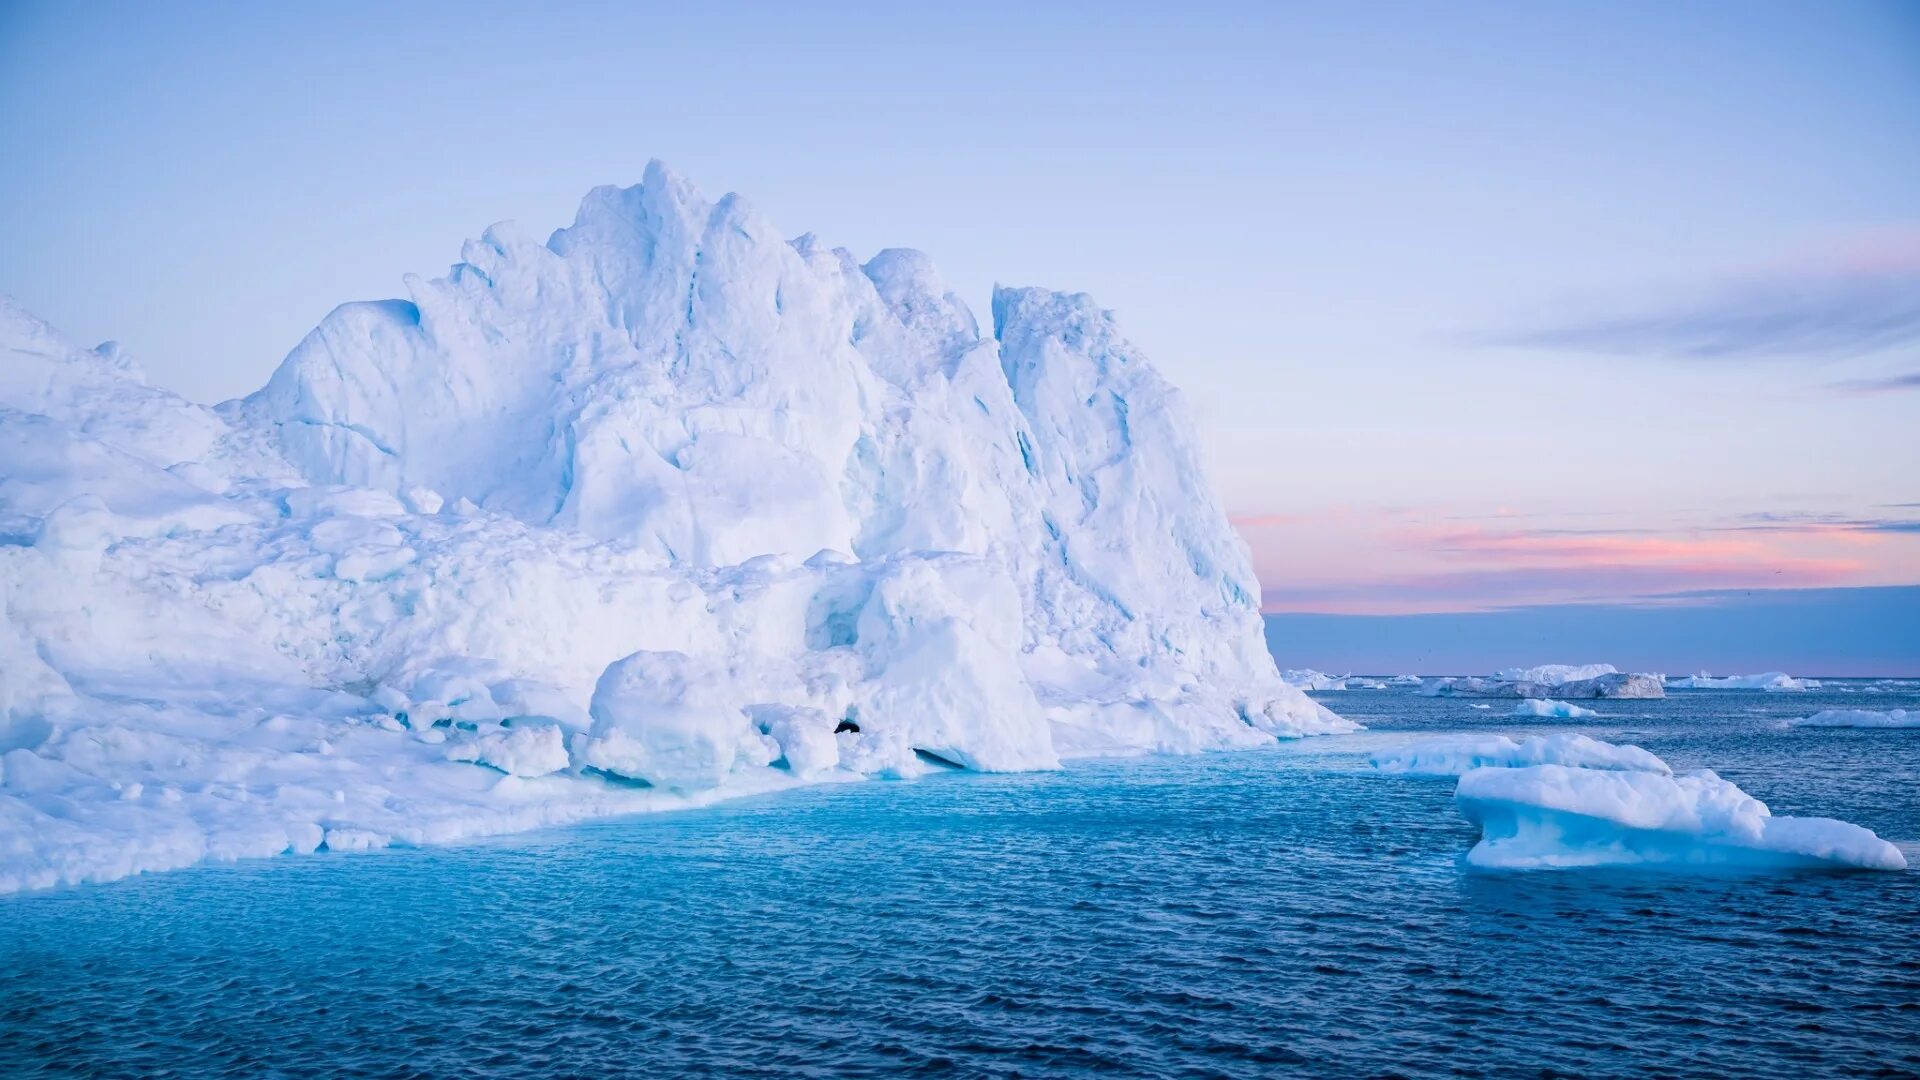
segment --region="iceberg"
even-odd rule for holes
[[[1655,674],[1617,672],[1609,665],[1546,665],[1527,669],[1510,668],[1491,676],[1437,677],[1421,680],[1418,692],[1427,696],[1471,696],[1533,699],[1538,698],[1664,698],[1663,678]]]
[[[1423,740],[1375,751],[1370,760],[1373,770],[1395,776],[1459,777],[1454,799],[1463,814],[1482,834],[1465,859],[1474,867],[1505,870],[1611,866],[1669,866],[1836,867],[1881,870],[1904,870],[1907,861],[1899,849],[1861,826],[1825,818],[1775,817],[1767,806],[1708,769],[1677,773],[1663,760],[1639,746],[1610,744],[1578,734],[1560,733],[1517,741],[1498,735],[1456,735]]]
[[[1470,865],[1493,870],[1612,866],[1701,867],[1705,866],[1832,867],[1878,870],[1903,870],[1907,863],[1899,849],[1861,826],[1825,818],[1774,817],[1765,805],[1707,769],[1676,775],[1640,770],[1612,770],[1544,764],[1518,768],[1483,767],[1462,774],[1454,797],[1464,815],[1481,829],[1481,838],[1466,856]]]
[[[1797,691],[1820,689],[1820,680],[1794,678],[1782,672],[1770,672],[1758,674],[1717,678],[1703,672],[1693,676],[1667,680],[1666,686],[1689,689],[1752,690],[1775,691]]]
[[[886,250],[863,263],[808,236],[789,242],[737,195],[711,202],[656,162],[637,186],[590,192],[572,225],[538,243],[507,224],[487,229],[443,279],[406,278],[407,299],[341,305],[296,346],[258,393],[208,409],[149,385],[118,347],[78,348],[4,298],[0,305],[0,862],[0,891],[102,880],[199,861],[457,839],[845,778],[918,775],[932,768],[1046,769],[1079,754],[1214,751],[1355,728],[1282,680],[1265,646],[1251,561],[1209,488],[1181,397],[1085,294],[998,288],[987,331],[918,252]]]
[[[1789,726],[1820,728],[1879,728],[1883,729],[1920,728],[1920,714],[1906,710],[1876,711],[1870,710],[1844,709],[1840,710],[1823,710],[1812,715],[1787,721]]]
[[[1570,718],[1587,718],[1599,715],[1593,710],[1573,705],[1568,702],[1551,699],[1529,699],[1516,704],[1512,715],[1521,716]]]

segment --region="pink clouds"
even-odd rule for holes
[[[1920,580],[1920,533],[1888,530],[1871,522],[1792,522],[1757,527],[1730,522],[1681,530],[1517,527],[1504,514],[1480,523],[1432,525],[1404,513],[1304,515],[1290,527],[1248,527],[1261,516],[1236,519],[1252,543],[1268,611],[1306,611],[1355,614],[1486,610],[1547,603],[1648,601],[1698,590],[1787,588],[1902,583]]]

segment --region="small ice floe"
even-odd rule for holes
[[[1851,709],[1823,710],[1810,716],[1789,720],[1787,726],[1817,728],[1920,728],[1920,713],[1903,710],[1880,711]]]
[[[1827,818],[1774,817],[1766,805],[1707,769],[1672,776],[1659,773],[1576,768],[1550,764],[1519,768],[1480,768],[1462,775],[1455,798],[1463,814],[1481,828],[1482,838],[1467,854],[1468,863],[1484,868],[1517,869],[1598,866],[1668,866],[1837,867],[1882,870],[1904,870],[1906,859],[1896,847],[1861,826]]]
[[[1423,741],[1374,753],[1371,764],[1382,773],[1410,776],[1460,776],[1454,798],[1463,815],[1482,830],[1465,860],[1474,867],[1506,870],[1614,866],[1703,867],[1820,867],[1899,870],[1907,865],[1899,849],[1861,826],[1831,819],[1774,816],[1766,805],[1708,769],[1676,774],[1662,759],[1637,746],[1618,746],[1570,733],[1514,741],[1502,736],[1461,736]]]
[[[1520,702],[1514,709],[1512,715],[1521,716],[1567,718],[1590,718],[1598,715],[1595,711],[1574,705],[1568,702],[1551,699],[1528,699]]]

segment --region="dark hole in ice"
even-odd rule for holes
[[[645,780],[626,776],[601,769],[597,767],[588,766],[581,770],[582,774],[599,778],[608,783],[616,786],[642,789],[651,788],[652,784]]]

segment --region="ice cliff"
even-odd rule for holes
[[[1087,296],[1001,288],[986,332],[918,252],[887,250],[864,263],[806,237],[788,243],[736,195],[711,203],[657,164],[635,188],[598,188],[544,245],[496,225],[441,280],[406,279],[409,299],[342,305],[293,350],[259,393],[209,410],[146,384],[116,348],[78,349],[7,301],[0,310],[0,891],[119,876],[209,859],[429,841],[692,802],[812,780],[914,774],[930,768],[1041,769],[1074,755],[1230,748],[1351,727],[1282,681],[1264,646],[1251,563],[1209,489],[1180,398]]]

